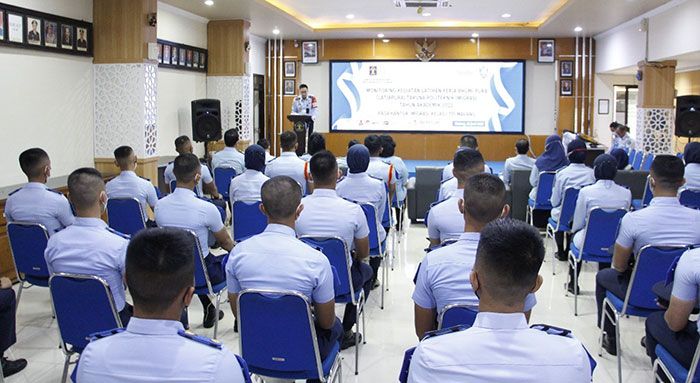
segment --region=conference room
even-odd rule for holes
[[[463,382],[688,382],[700,380],[697,316],[700,311],[700,46],[696,37],[700,0],[352,0],[0,0],[0,124],[6,134],[0,177],[0,382]]]

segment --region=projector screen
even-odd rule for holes
[[[330,131],[460,132],[485,133],[524,133],[524,111],[525,65],[523,61],[433,61],[429,62],[407,61],[331,61],[330,66],[330,93],[331,97],[330,120]]]

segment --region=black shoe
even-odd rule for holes
[[[355,332],[351,331],[347,331],[344,335],[342,340],[341,343],[341,350],[343,350],[347,349],[356,345]],[[362,334],[358,334],[358,342],[362,342]]]
[[[377,280],[379,279],[375,280],[372,286],[371,290],[374,290],[381,286],[381,283]]]
[[[643,336],[640,341],[641,346],[645,349],[647,348],[646,345],[646,336]]]
[[[234,329],[233,327],[234,333],[238,333],[238,324],[237,319],[234,319]]]
[[[568,255],[565,253],[557,252],[556,257],[559,261],[567,261],[568,259]]]
[[[215,314],[215,310],[212,306],[212,308],[208,310],[207,311],[204,316],[203,323],[203,327],[206,328],[210,328],[214,326],[216,319]],[[220,320],[224,317],[224,313],[220,310],[218,314],[218,319]]]
[[[17,373],[21,371],[26,367],[28,363],[25,359],[18,359],[13,361],[6,358],[2,357],[1,361],[2,371],[4,377],[8,377]]]
[[[607,353],[613,356],[617,356],[617,350],[616,339],[611,337],[606,334],[604,334],[602,343],[603,347]]]
[[[576,294],[576,292],[577,290],[580,294],[580,287],[578,287],[575,291],[574,286],[574,284],[572,283],[567,283],[567,291],[572,294]]]

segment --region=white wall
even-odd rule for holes
[[[615,120],[614,110],[615,104],[614,85],[635,85],[636,81],[633,75],[596,74],[594,85],[595,93],[594,102],[593,135],[597,141],[607,146],[610,146],[612,135],[609,129],[609,125]],[[598,100],[605,99],[609,100],[609,114],[605,115],[598,114]]]
[[[17,158],[22,151],[31,147],[43,147],[52,158],[52,177],[65,176],[78,167],[94,166],[93,147],[93,82],[92,59],[61,54],[48,53],[0,46],[0,82],[3,90],[0,94],[0,125],[4,134],[4,150],[0,151],[0,160],[4,171],[0,173],[0,187],[27,182],[18,165]],[[92,21],[92,0],[3,0],[9,4],[77,19]]]
[[[267,65],[266,57],[267,51],[266,39],[258,36],[250,35],[250,46],[251,46],[249,62],[250,64],[250,73],[253,74],[265,75],[266,71]]]

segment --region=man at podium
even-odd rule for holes
[[[313,131],[314,123],[317,113],[317,98],[308,92],[308,86],[302,83],[299,87],[299,94],[294,98],[292,108],[292,115],[307,115],[312,117],[312,121],[307,124],[308,132],[307,132],[309,136]]]

